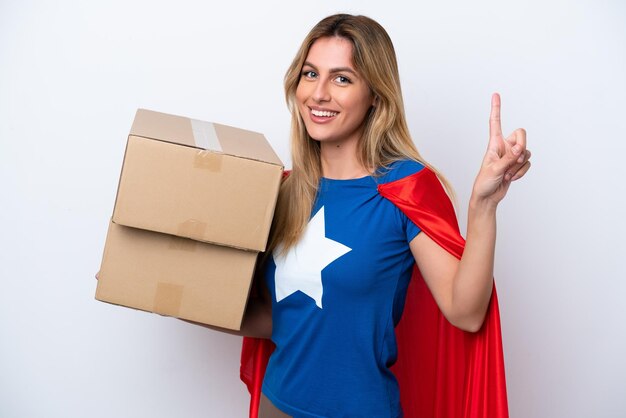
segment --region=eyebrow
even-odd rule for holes
[[[335,68],[331,68],[329,71],[330,73],[347,72],[351,73],[356,76],[358,76],[358,75],[355,70],[349,67],[337,67]],[[318,70],[318,68],[313,64],[307,61],[305,61],[303,65],[303,67],[305,66],[309,66],[316,70]]]

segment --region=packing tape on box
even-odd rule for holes
[[[213,172],[217,172],[221,171],[222,155],[220,154],[223,150],[218,136],[213,123],[194,119],[190,119],[194,140],[195,146],[201,149],[197,154],[194,160],[194,167],[208,170]]]
[[[189,219],[178,224],[177,235],[183,237],[187,237],[195,239],[201,239],[204,235],[207,228],[207,223],[193,219]]]
[[[153,305],[153,311],[160,314],[177,317],[179,314],[180,308],[182,301],[184,286],[163,282],[158,282]]]
[[[219,172],[221,171],[223,155],[213,152],[205,150],[199,150],[196,155],[194,159],[194,168],[204,169],[213,172]]]
[[[169,243],[168,248],[172,250],[192,252],[196,251],[196,249],[198,242],[194,240],[186,238],[175,236],[169,236]]]
[[[223,151],[219,138],[215,130],[214,124],[212,123],[200,120],[190,119],[195,143],[196,146],[205,150],[211,150],[221,152]]]

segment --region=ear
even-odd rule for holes
[[[379,96],[375,95],[373,95],[372,102],[372,107],[377,107],[377,106],[379,102]]]

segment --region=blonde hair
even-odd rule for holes
[[[285,75],[284,82],[286,101],[292,115],[291,130],[291,148],[293,168],[281,187],[268,248],[268,254],[279,246],[282,253],[296,244],[309,220],[321,175],[320,144],[308,135],[302,118],[298,110],[295,95],[302,69],[310,48],[317,39],[328,37],[339,37],[349,40],[353,47],[353,64],[356,70],[366,80],[377,104],[371,107],[366,119],[364,133],[358,145],[358,158],[363,167],[378,169],[386,167],[392,162],[403,159],[415,160],[432,169],[438,176],[451,196],[452,190],[448,182],[429,164],[421,157],[412,140],[407,126],[394,47],[385,29],[375,21],[365,16],[356,16],[345,14],[337,14],[321,20],[307,35]]]

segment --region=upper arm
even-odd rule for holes
[[[454,278],[459,264],[459,260],[430,238],[427,234],[422,232],[410,241],[409,245],[416,263],[423,277],[439,308],[447,319],[451,322],[453,286],[454,282]]]

